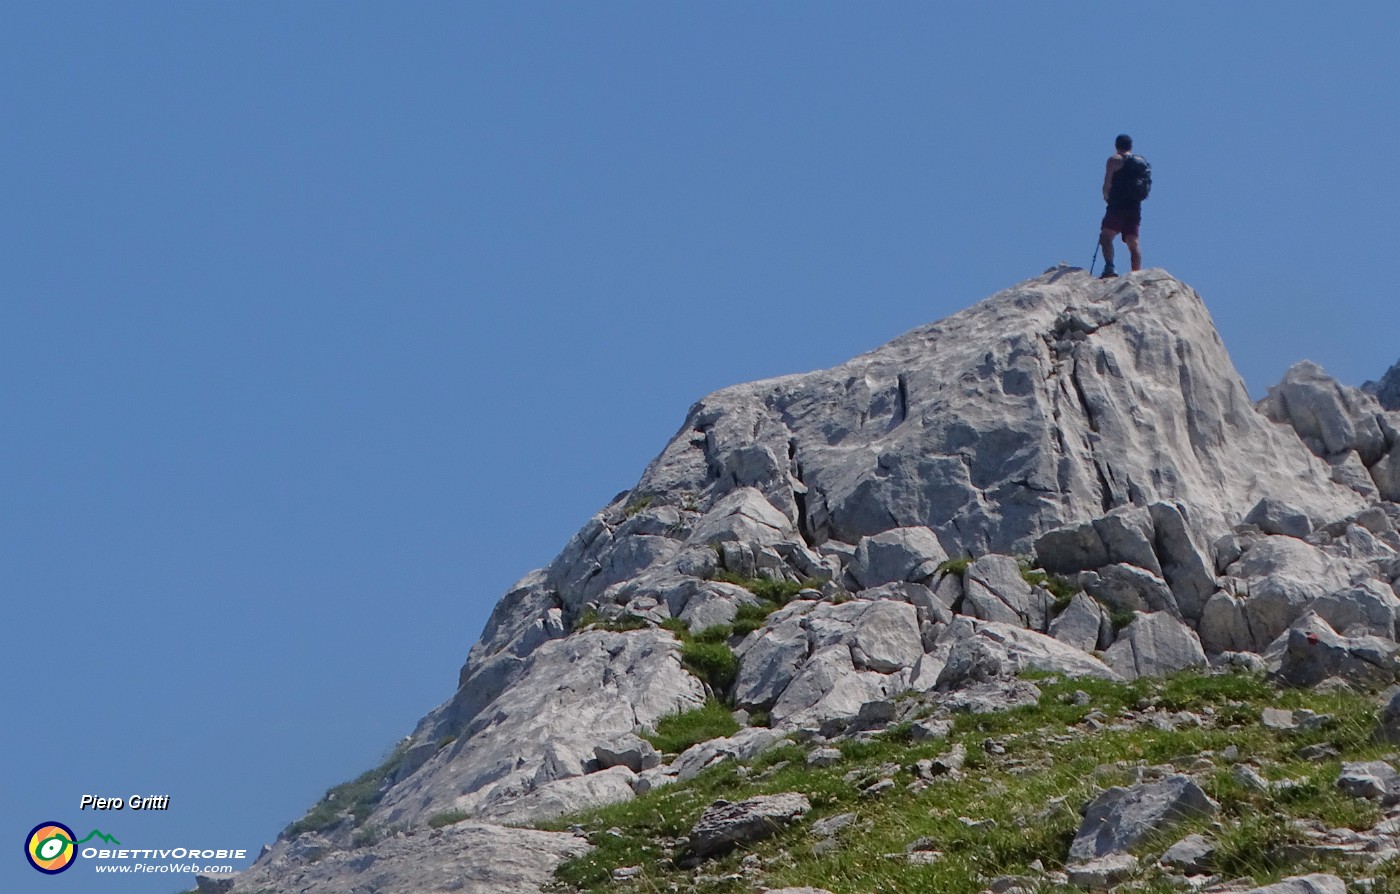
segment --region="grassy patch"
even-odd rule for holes
[[[745,577],[726,570],[719,570],[713,579],[740,586],[748,590],[761,600],[774,603],[778,606],[788,604],[802,589],[818,589],[824,581],[811,578],[799,581],[777,580]]]
[[[711,690],[718,696],[728,691],[737,676],[739,665],[738,659],[726,641],[704,641],[693,639],[682,643],[681,660],[684,667],[709,685]]]
[[[623,513],[626,518],[630,518],[651,506],[654,500],[654,496],[649,494],[644,494],[635,497],[624,507]]]
[[[644,737],[661,752],[678,753],[695,744],[716,738],[732,736],[740,728],[728,707],[717,700],[711,699],[699,708],[665,717],[657,722],[656,731]]]
[[[616,632],[627,632],[646,629],[653,626],[647,619],[632,613],[624,613],[614,618],[604,619],[596,609],[590,608],[580,614],[573,627],[574,632],[592,628]]]
[[[1218,815],[1175,825],[1137,849],[1146,866],[1182,834],[1210,832],[1219,843],[1219,871],[1225,878],[1250,877],[1260,885],[1288,875],[1327,870],[1349,878],[1362,872],[1377,879],[1376,892],[1400,892],[1400,859],[1371,869],[1339,857],[1311,855],[1293,821],[1306,818],[1336,828],[1370,829],[1382,814],[1373,804],[1343,795],[1334,787],[1341,761],[1381,758],[1389,748],[1370,741],[1377,707],[1371,695],[1278,690],[1256,675],[1188,672],[1163,679],[1116,682],[1034,675],[1042,694],[1038,704],[999,714],[958,716],[948,741],[914,742],[903,725],[864,741],[841,742],[842,761],[827,767],[806,766],[807,746],[781,745],[742,767],[731,761],[708,769],[694,779],[650,792],[630,802],[559,820],[552,828],[581,824],[597,848],[590,854],[562,865],[557,877],[575,890],[601,892],[615,887],[608,874],[618,866],[642,866],[629,891],[748,892],[762,887],[815,886],[841,894],[921,894],[928,891],[977,894],[998,874],[1029,874],[1036,860],[1048,870],[1062,869],[1084,805],[1111,785],[1130,784],[1141,766],[1171,765],[1191,772],[1221,806]],[[676,839],[688,834],[701,812],[717,798],[736,800],[780,791],[802,791],[814,807],[803,823],[770,839],[706,862],[698,874],[676,866]],[[1264,728],[1258,719],[1264,707],[1306,708],[1333,716],[1332,722],[1306,731],[1283,732]],[[943,753],[956,743],[968,750],[963,777],[916,785],[915,761]],[[702,728],[701,718],[729,719],[725,706],[715,703],[666,721],[687,733],[666,744],[668,752],[725,732]],[[839,813],[857,814],[830,852],[814,852],[807,828],[814,821]],[[1267,793],[1249,789],[1232,776],[1233,762],[1248,759],[1268,780],[1289,782]],[[890,859],[918,838],[929,838],[942,857],[924,866]],[[1133,889],[1141,893],[1173,890],[1162,874],[1148,867]],[[1301,760],[1298,750],[1325,741],[1343,753],[1330,761]],[[1141,722],[1148,708],[1164,714],[1189,711],[1202,720],[1178,719],[1175,726]],[[876,799],[863,794],[862,787],[888,776],[896,784]],[[1095,729],[1081,724],[1092,712],[1109,723]],[[981,747],[989,737],[1005,746],[1000,755]],[[1232,745],[1240,758],[1223,757]]]
[[[781,606],[771,603],[764,602],[756,604],[748,603],[740,605],[737,611],[733,627],[736,634],[746,636],[750,633],[763,627],[768,616]]]
[[[713,625],[693,634],[684,621],[672,618],[662,623],[662,627],[672,632],[681,643],[681,662],[686,669],[709,685],[711,691],[717,695],[723,695],[732,685],[737,675],[739,662],[728,642],[734,631],[733,626],[728,624]]]
[[[465,811],[454,809],[433,815],[428,821],[428,825],[432,828],[436,829],[455,824],[471,818],[471,814]]]
[[[389,780],[394,776],[407,751],[407,744],[400,746],[378,767],[362,774],[355,779],[332,788],[304,817],[288,826],[284,834],[288,839],[305,833],[324,831],[340,824],[343,814],[349,813],[356,827],[360,826],[377,805]]]
[[[800,581],[776,581],[763,578],[750,578],[722,570],[716,573],[714,579],[743,587],[756,596],[759,602],[740,604],[732,625],[734,634],[744,636],[762,627],[770,614],[792,601],[801,590],[821,588],[823,582],[816,579],[807,579]]]
[[[1061,607],[1057,610],[1063,610],[1080,590],[1064,578],[1059,576],[1031,566],[1027,560],[1018,560],[1022,578],[1033,587],[1041,587],[1047,590],[1053,595],[1056,605]]]
[[[941,574],[948,573],[952,573],[960,575],[965,575],[967,569],[974,560],[972,557],[959,557],[947,559],[936,567],[936,573]]]

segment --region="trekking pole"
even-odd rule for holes
[[[1091,276],[1093,275],[1093,270],[1096,263],[1098,251],[1099,252],[1099,243],[1096,243],[1093,259],[1091,262],[1091,266],[1089,271]]]

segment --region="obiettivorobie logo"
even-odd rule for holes
[[[81,857],[86,862],[91,860],[92,870],[98,874],[156,873],[182,874],[193,873],[219,875],[234,872],[234,867],[230,861],[247,859],[248,853],[244,848],[158,847],[126,847],[114,837],[94,828],[85,838],[78,839],[70,827],[58,821],[46,821],[35,826],[25,839],[25,858],[35,870],[48,875],[53,875],[66,871]],[[179,861],[215,861],[222,861],[218,864]]]
[[[61,873],[72,866],[78,854],[77,847],[95,838],[110,844],[121,845],[115,838],[95,829],[79,842],[71,829],[64,824],[54,821],[48,821],[39,824],[32,829],[26,840],[25,853],[29,864],[39,872],[51,875]]]

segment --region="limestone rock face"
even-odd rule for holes
[[[1117,673],[1095,657],[1049,636],[999,622],[980,622],[960,617],[940,638],[949,649],[947,661],[937,680],[937,688],[945,691],[1013,676],[1025,669],[1062,674],[1067,676],[1122,679]]]
[[[700,399],[637,483],[586,522],[549,565],[524,576],[498,603],[460,672],[455,693],[420,721],[367,821],[375,828],[419,829],[448,810],[497,823],[526,823],[617,800],[693,775],[715,761],[753,755],[798,730],[849,729],[908,689],[1000,691],[1022,669],[1117,679],[1202,663],[1207,654],[1265,651],[1278,677],[1303,684],[1340,672],[1373,677],[1391,670],[1400,604],[1400,534],[1400,452],[1399,365],[1368,390],[1342,387],[1313,365],[1298,365],[1257,409],[1251,402],[1197,293],[1159,269],[1101,282],[1074,268],[1058,268],[830,369],[738,385]],[[300,890],[427,890],[406,866],[400,876],[363,876],[369,863],[388,871],[422,842],[349,849],[351,829],[328,830],[320,862],[298,861],[296,839],[282,839],[234,887],[256,891],[255,879],[301,878]],[[694,746],[667,764],[637,737],[668,715],[699,707],[713,695],[772,723]],[[738,672],[701,681],[681,662],[684,645],[673,631],[734,652]],[[458,824],[446,831],[491,858],[492,827]],[[568,837],[539,839],[542,867],[584,845]],[[533,868],[495,878],[493,891],[527,890]],[[1140,613],[1115,640],[1112,618]]]
[[[1363,386],[1363,390],[1373,395],[1384,409],[1391,411],[1400,411],[1400,362],[1396,362],[1381,378],[1378,382],[1368,382]]]
[[[278,890],[323,892],[327,894],[356,894],[369,890],[395,894],[453,891],[457,894],[537,894],[552,881],[555,867],[562,861],[584,854],[591,848],[585,839],[566,833],[547,832],[468,822],[448,826],[438,835],[395,836],[369,849],[333,851],[312,862],[290,861],[273,852],[237,877],[235,891]]]
[[[540,809],[541,794],[522,805],[519,817],[508,806],[552,782],[584,775],[599,746],[627,745],[638,725],[653,725],[660,717],[702,704],[705,695],[699,681],[681,668],[676,640],[664,630],[623,633],[592,631],[545,643],[530,656],[522,681],[508,688],[454,741],[386,795],[375,814],[375,821],[387,826],[412,824],[451,809],[486,814],[497,820],[537,818],[550,811],[557,813],[614,799],[618,788],[587,785],[555,786],[550,809]]]
[[[526,577],[501,601],[463,669],[456,694],[419,724],[414,743],[456,739],[388,792],[374,821],[414,823],[444,809],[477,810],[518,798],[594,759],[594,750],[671,710],[698,704],[704,690],[680,668],[673,642],[656,639],[614,655],[591,647],[585,684],[572,631],[582,616],[655,624],[678,617],[694,630],[730,622],[754,596],[715,575],[874,587],[926,584],[936,596],[911,609],[832,606],[776,616],[742,648],[736,703],[772,710],[776,721],[821,723],[910,685],[915,662],[933,678],[942,659],[931,647],[954,610],[1043,632],[1053,620],[1049,594],[1022,581],[1008,556],[1032,551],[1052,557],[1050,532],[1088,524],[1080,557],[1059,562],[1096,575],[1099,597],[1197,622],[1218,588],[1208,547],[1263,499],[1274,498],[1324,524],[1364,508],[1359,493],[1331,479],[1332,468],[1307,449],[1295,433],[1255,412],[1198,295],[1160,270],[1103,283],[1080,271],[1059,268],[834,368],[727,388],[696,403],[677,434],[632,488],[586,523],[549,566]],[[547,698],[560,678],[576,679],[583,712]],[[979,557],[966,576],[936,574],[949,555]],[[610,708],[590,708],[589,688],[608,694]],[[1292,621],[1284,611],[1267,639]],[[571,755],[546,764],[545,752]]]
[[[1374,463],[1385,451],[1386,443],[1379,416],[1382,408],[1375,399],[1359,390],[1341,386],[1314,363],[1302,361],[1290,368],[1280,384],[1270,389],[1269,396],[1260,404],[1260,410],[1271,419],[1291,425],[1306,445],[1320,456],[1341,454],[1355,449],[1367,465]]]
[[[1105,662],[1127,680],[1143,676],[1159,676],[1190,667],[1202,667],[1208,664],[1197,634],[1179,620],[1166,613],[1139,614],[1122,632],[1119,638],[1105,654]]]

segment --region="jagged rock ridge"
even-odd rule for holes
[[[1213,659],[1258,662],[1304,674],[1290,659],[1289,635],[1305,628],[1325,638],[1336,667],[1391,658],[1400,602],[1396,595],[1400,473],[1400,417],[1383,404],[1393,369],[1371,393],[1339,386],[1315,367],[1300,364],[1256,411],[1197,293],[1158,269],[1104,283],[1074,268],[1058,268],[832,369],[735,386],[704,398],[635,486],[587,522],[549,566],[524,577],[498,604],[462,670],[456,694],[421,722],[368,822],[375,827],[414,828],[449,810],[493,822],[528,822],[631,796],[712,761],[762,748],[799,725],[829,732],[857,722],[867,708],[908,689],[954,691],[991,684],[1025,667],[1110,677],[1157,673]],[[629,765],[603,756],[637,752],[637,732],[716,693],[681,666],[679,641],[659,624],[677,618],[695,631],[729,622],[756,596],[721,575],[812,582],[814,587],[735,645],[739,676],[726,694],[740,707],[769,713],[774,729],[748,728],[732,739],[698,746],[668,766]],[[1079,592],[1065,608],[1016,557],[1030,557]],[[248,877],[272,877],[296,862],[296,842],[281,841]],[[581,620],[625,618],[639,630],[578,629]],[[344,845],[352,829],[326,830],[328,846]]]

